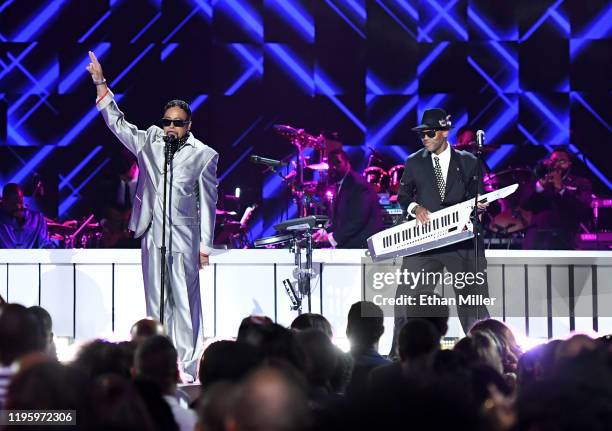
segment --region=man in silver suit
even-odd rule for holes
[[[165,106],[162,121],[163,129],[154,125],[143,131],[127,121],[115,102],[113,94],[107,86],[100,63],[93,52],[89,52],[91,62],[87,67],[97,89],[96,107],[101,113],[107,125],[125,147],[135,155],[140,169],[129,227],[137,238],[141,238],[142,263],[147,315],[160,320],[160,281],[163,210],[163,189],[165,141],[174,140],[174,152],[167,174],[166,248],[166,276],[164,306],[164,325],[178,352],[186,373],[195,376],[198,358],[203,345],[199,274],[199,269],[207,263],[212,250],[217,194],[217,180],[216,173],[218,153],[198,140],[190,133],[191,123],[191,111],[187,103],[179,100],[173,100]]]

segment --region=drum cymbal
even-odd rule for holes
[[[313,170],[321,171],[322,170],[328,170],[329,168],[329,167],[328,163],[324,162],[323,162],[315,164],[307,165],[306,168]]]
[[[310,147],[318,149],[323,149],[324,145],[324,138],[321,136],[315,137],[301,129],[297,129],[288,125],[277,124],[273,126],[274,131],[281,136],[291,141],[291,143],[299,147]]]
[[[516,168],[510,168],[499,172],[495,172],[487,174],[484,179],[484,184],[495,186],[499,188],[515,183],[524,184],[531,182],[533,178],[533,170],[525,167],[518,167]]]
[[[273,126],[274,131],[278,134],[282,136],[287,138],[292,139],[299,134],[300,130],[297,129],[288,125],[287,125],[278,124]]]
[[[472,142],[469,142],[471,143],[460,145],[456,145],[453,147],[457,150],[461,150],[466,151],[473,153],[475,153],[477,149],[476,143]],[[498,145],[492,144],[487,144],[489,145],[484,145],[481,149],[482,154],[489,154],[495,151],[500,148]]]
[[[234,216],[238,214],[234,211],[228,211],[217,209],[216,210],[216,215],[227,215]]]

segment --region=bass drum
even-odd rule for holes
[[[388,173],[389,177],[389,185],[388,190],[390,195],[397,195],[401,184],[401,179],[403,175],[404,171],[404,165],[396,165],[390,168]]]
[[[363,171],[363,176],[376,192],[377,193],[383,193],[387,191],[388,183],[388,176],[387,172],[383,169],[379,167],[375,166],[370,166]]]

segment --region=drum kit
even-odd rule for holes
[[[304,130],[287,125],[273,125],[273,130],[279,135],[289,141],[296,149],[297,153],[296,162],[292,164],[293,170],[288,175],[283,175],[278,172],[289,189],[293,200],[296,204],[298,217],[305,217],[309,215],[330,215],[334,193],[327,185],[327,172],[329,168],[327,161],[327,153],[325,137],[321,135],[317,136],[308,133]],[[316,162],[311,163],[314,158]]]
[[[93,214],[80,222],[76,220],[68,220],[61,223],[51,219],[47,219],[47,226],[49,238],[55,245],[58,248],[72,249],[77,248],[98,248],[102,246],[104,234],[102,225],[94,219]]]

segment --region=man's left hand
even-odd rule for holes
[[[477,205],[479,213],[480,212],[485,212],[488,207],[490,203],[488,202],[482,203],[478,202]],[[480,199],[480,194],[479,197]]]
[[[209,255],[205,254],[200,252],[199,255],[200,268],[201,270],[204,266],[208,266],[209,264]]]

